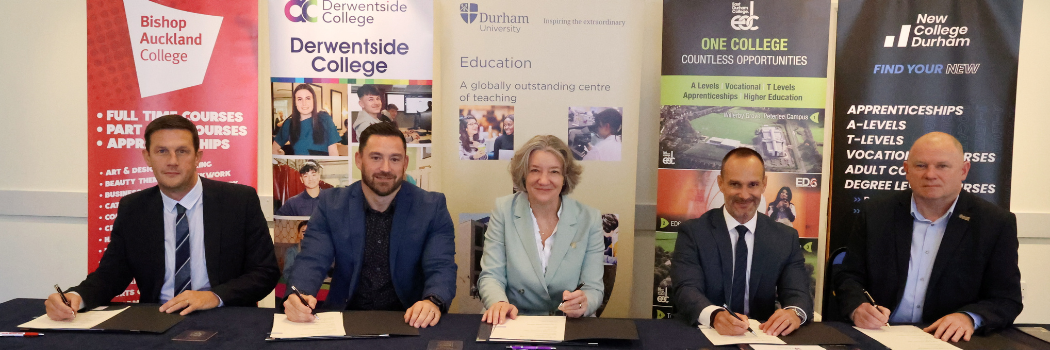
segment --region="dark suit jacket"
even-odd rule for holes
[[[709,211],[700,217],[683,222],[678,235],[672,259],[671,274],[673,285],[673,300],[680,318],[691,325],[697,325],[701,311],[711,305],[719,306],[726,304],[731,291],[734,259],[732,246],[722,207]],[[805,271],[804,259],[796,230],[774,221],[762,213],[756,213],[758,217],[754,237],[754,243],[748,294],[750,318],[762,320],[767,319],[776,311],[775,301],[779,301],[782,306],[795,306],[801,308],[811,320],[813,313],[813,300],[809,291],[809,277]],[[744,310],[733,310],[740,313]]]
[[[1022,309],[1016,226],[1016,216],[963,190],[949,220],[934,263],[923,306],[922,322],[931,323],[948,314],[958,312],[971,312],[981,316],[984,323],[981,331],[1001,328],[1011,324]],[[879,305],[895,310],[902,299],[908,274],[912,236],[913,218],[910,213],[912,190],[867,200],[849,239],[844,269],[833,277],[837,296],[845,318],[867,299],[862,290],[866,288]]]
[[[205,253],[209,280],[214,293],[221,298],[225,306],[253,306],[272,291],[280,276],[268,227],[260,206],[259,198],[254,189],[248,186],[200,178],[202,190]],[[142,303],[158,303],[164,280],[165,266],[163,204],[159,187],[155,186],[128,195],[121,199],[111,235],[111,240],[97,268],[79,285],[69,290],[80,294],[86,307],[90,309],[108,302],[126,289],[134,277],[138,286]]]
[[[390,234],[390,273],[395,292],[406,309],[427,296],[436,296],[442,303],[445,312],[455,295],[457,267],[455,261],[454,227],[443,194],[423,190],[405,181],[396,195],[393,224]],[[302,250],[296,258],[289,286],[293,285],[305,293],[316,295],[334,259],[335,268],[329,292],[322,309],[343,310],[351,299],[358,283],[365,245],[365,209],[367,205],[362,188],[362,181],[358,181],[348,187],[322,191],[302,242]]]

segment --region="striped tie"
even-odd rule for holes
[[[186,219],[186,208],[180,204],[176,204],[177,211],[175,229],[176,242],[175,257],[174,292],[173,296],[176,296],[187,290],[191,289],[190,247],[189,238],[188,219]]]

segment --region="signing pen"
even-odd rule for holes
[[[64,295],[64,294],[61,289],[56,283],[54,286],[57,292],[60,296],[64,304],[69,307],[73,310],[73,317],[75,320],[76,316],[76,310],[72,308],[72,306],[70,302]]]
[[[34,337],[41,336],[45,335],[43,333],[29,332],[0,332],[0,337]]]
[[[316,310],[308,304],[302,294],[295,286],[291,286],[292,291],[294,292],[301,302],[304,305],[311,309],[311,313],[312,315],[316,313]]]
[[[520,350],[556,350],[556,347],[546,346],[519,345],[512,345],[506,347],[507,349]]]
[[[871,295],[864,289],[862,289],[863,293],[865,294],[868,299],[870,304],[878,311],[878,306],[875,302]],[[890,326],[889,325],[888,321],[885,325],[888,326]]]
[[[740,317],[735,314],[726,304],[723,304],[723,307],[730,315],[738,320],[743,321]],[[747,330],[752,334],[757,336],[757,332],[756,334],[748,324]]]
[[[584,286],[585,286],[585,284],[584,282],[580,282],[573,292],[578,291]],[[561,309],[564,303],[564,301],[558,305],[558,309]]]

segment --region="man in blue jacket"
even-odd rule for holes
[[[425,191],[403,180],[408,164],[406,140],[400,130],[391,123],[376,123],[361,133],[359,151],[355,155],[355,163],[362,173],[362,179],[348,187],[323,191],[302,242],[302,250],[295,262],[284,304],[287,317],[294,322],[312,322],[311,308],[317,307],[316,294],[334,260],[335,268],[329,293],[320,308],[327,310],[406,310],[405,322],[417,328],[436,325],[455,295],[456,279],[454,228],[443,194]],[[303,292],[308,308],[291,290],[291,285]]]

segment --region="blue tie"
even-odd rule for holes
[[[744,304],[744,300],[747,287],[746,279],[747,269],[747,260],[748,254],[747,245],[744,237],[748,230],[744,225],[740,225],[735,228],[738,232],[738,236],[735,249],[735,255],[734,270],[730,306],[733,312],[745,314]]]
[[[176,204],[177,211],[175,229],[176,245],[175,256],[174,292],[173,296],[177,296],[186,290],[190,289],[191,280],[190,251],[188,221],[186,217],[186,208],[180,204]]]

